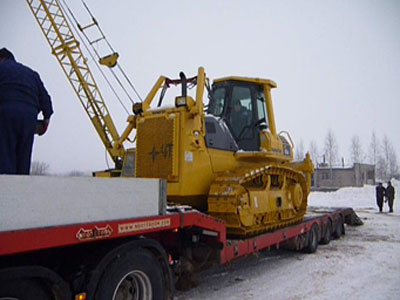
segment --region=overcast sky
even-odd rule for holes
[[[340,157],[344,156],[347,163],[350,158],[350,139],[358,133],[366,153],[374,130],[381,140],[386,133],[399,155],[400,145],[399,122],[400,100],[400,0],[355,1],[188,1],[122,1],[86,0],[109,40],[120,56],[119,62],[131,79],[141,95],[144,98],[160,74],[176,79],[181,70],[189,76],[195,75],[199,66],[204,66],[210,79],[232,75],[267,78],[275,81],[279,87],[273,91],[275,117],[278,130],[288,130],[296,143],[303,139],[305,149],[313,139],[322,151],[327,130],[331,128],[338,141]],[[89,171],[106,168],[104,147],[51,51],[25,0],[0,0],[0,47],[8,47],[18,60],[38,71],[52,97],[55,112],[47,134],[35,140],[33,160],[48,162],[53,173],[67,172],[72,170]],[[125,128],[127,114],[111,95],[105,92],[105,101],[120,132]],[[90,20],[80,0],[67,0],[82,25]]]

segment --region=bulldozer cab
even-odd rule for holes
[[[260,131],[268,128],[268,120],[266,110],[265,99],[263,89],[263,85],[255,83],[236,80],[227,80],[215,82],[212,89],[212,96],[208,108],[208,114],[222,119],[227,125],[232,136],[236,142],[239,149],[247,151],[260,151]]]

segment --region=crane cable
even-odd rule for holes
[[[82,0],[81,1],[82,3],[86,9],[93,21],[100,33],[101,35],[101,39],[104,39],[107,44],[112,52],[116,54],[116,52],[110,43],[109,43],[96,19],[94,17],[86,3]],[[122,68],[119,64],[117,64],[119,69],[126,80],[133,90],[134,92],[140,100],[142,103],[142,99],[135,88]],[[112,69],[110,67],[110,70],[116,80],[127,96],[130,100],[132,104],[135,104],[133,100],[118,77]],[[93,50],[99,59],[101,59],[101,57],[94,47],[88,36],[85,34],[84,30],[81,30],[81,31],[86,39],[92,47]],[[78,26],[79,28],[79,25],[75,18],[74,18]]]
[[[118,94],[105,74],[97,62],[96,58],[94,56],[90,50],[89,46],[86,44],[80,33],[78,29],[76,28],[75,23],[78,24],[78,22],[73,13],[67,4],[65,0],[60,0],[60,7],[64,10],[62,11],[67,12],[70,14],[65,14],[72,26],[75,32],[78,36],[84,46],[92,59],[95,63],[95,65],[114,94],[125,111],[129,116],[131,114],[124,104],[122,100]],[[66,9],[63,7],[65,5]],[[119,81],[120,85],[122,84]],[[132,98],[131,101],[132,103]]]
[[[119,69],[124,77],[135,93],[142,103],[142,99],[135,88],[122,68],[119,64],[117,64]],[[99,25],[96,20],[95,24],[99,31],[102,37],[105,41],[109,47],[112,52],[114,53],[116,52],[112,46],[106,38],[105,35],[101,29],[100,25]],[[115,78],[118,82],[125,93],[131,101],[133,105],[134,104],[133,100],[122,84],[118,77],[112,69],[110,69]],[[88,37],[82,29],[82,32],[85,37],[89,43],[92,47],[98,58],[99,60],[101,57],[93,46]],[[93,21],[95,20],[95,19],[89,8],[85,2],[84,0],[80,0],[86,9]]]
[[[74,23],[71,19],[71,17],[67,14],[65,14],[72,26],[79,38],[89,54],[93,61],[95,61],[95,65],[114,94],[125,111],[128,115],[130,114],[128,110],[124,104],[116,91],[107,77],[98,64],[94,56],[85,42],[82,38],[80,34],[78,29],[75,27]],[[69,13],[75,21],[77,23],[78,23],[71,10],[68,6],[65,0],[61,0],[60,4],[60,6],[63,10],[65,12],[69,12]],[[64,5],[67,9],[66,9],[62,6]],[[62,1],[64,4],[61,3]]]
[[[135,93],[141,102],[143,102],[143,100],[139,94],[136,89],[133,85],[131,81],[124,71],[120,65],[121,64],[117,64],[118,67],[124,77]],[[98,24],[96,24],[96,25],[104,39],[109,47],[114,53],[116,52],[112,46],[105,37],[104,33],[103,32]],[[81,0],[82,2],[92,19],[93,20],[95,19],[89,8],[84,0]],[[87,39],[88,40],[89,40],[85,33],[84,35]],[[96,51],[96,53],[99,59],[101,57],[99,56]],[[111,70],[113,74],[115,73]],[[129,96],[129,95],[127,96],[131,99]]]

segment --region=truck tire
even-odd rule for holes
[[[42,285],[34,280],[24,279],[17,279],[19,280],[6,281],[1,283],[0,288],[0,300],[49,300],[53,299],[48,293]]]
[[[137,248],[122,256],[116,258],[105,270],[99,283],[96,293],[95,299],[100,300],[119,300],[138,299],[142,300],[161,299],[165,299],[166,293],[162,268],[156,257],[148,250],[141,248]]]
[[[339,216],[336,221],[335,232],[334,230],[333,236],[335,239],[339,239],[342,235],[344,232],[344,225],[343,218],[340,216]]]
[[[332,223],[328,218],[328,220],[324,227],[324,231],[322,237],[320,241],[320,244],[325,245],[330,243],[332,235]]]
[[[308,234],[308,240],[307,245],[304,249],[304,252],[309,253],[315,253],[318,247],[319,235],[319,227],[317,224],[313,224]]]

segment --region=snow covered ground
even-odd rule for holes
[[[234,262],[229,268],[217,266],[200,274],[200,285],[195,289],[177,294],[176,300],[203,299],[239,299],[314,300],[328,299],[373,300],[391,300],[400,299],[400,198],[395,199],[394,214],[378,213],[375,201],[375,191],[373,186],[366,186],[362,188],[344,188],[334,192],[312,192],[309,199],[309,204],[313,206],[348,206],[353,207],[364,222],[363,226],[354,227],[346,226],[346,235],[338,240],[334,240],[328,245],[320,245],[316,253],[312,254],[306,254],[281,250],[266,251],[254,256],[247,257]],[[394,181],[396,191],[400,196],[400,182]],[[389,210],[386,205],[385,211]]]

